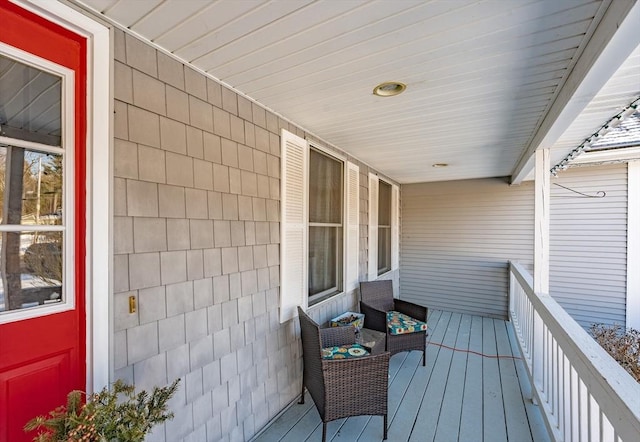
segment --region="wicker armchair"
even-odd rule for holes
[[[386,333],[386,350],[393,355],[400,352],[414,350],[423,351],[423,367],[426,363],[426,331],[417,331],[411,333],[392,335],[387,326],[387,317],[386,312],[394,310],[426,323],[428,311],[426,307],[398,299],[393,298],[393,290],[392,281],[388,280],[360,282],[360,293],[361,297],[360,310],[365,316],[364,327]]]
[[[299,306],[298,311],[301,329],[303,356],[303,380],[300,404],[304,404],[304,394],[306,385],[317,408],[323,423],[323,442],[326,440],[326,428],[327,422],[351,416],[370,415],[383,415],[383,439],[387,439],[388,371],[390,354],[386,352],[376,355],[372,355],[355,358],[330,360],[322,358],[322,348],[355,343],[355,329],[351,327],[320,328]]]

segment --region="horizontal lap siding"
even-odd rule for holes
[[[526,183],[519,186],[510,186],[502,178],[464,181],[403,185],[402,190],[401,277],[401,298],[420,303],[436,309],[503,318],[507,317],[508,260],[516,260],[531,269],[533,256],[533,183]]]
[[[627,164],[605,166],[575,168],[564,172],[551,182],[591,195],[601,191],[606,193],[605,198],[587,198],[555,185],[552,186],[551,199],[550,251],[550,293],[569,313],[572,317],[584,327],[589,327],[592,323],[599,322],[625,324],[626,284],[627,196]]]

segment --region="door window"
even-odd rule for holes
[[[19,50],[0,46],[0,323],[51,312],[51,306],[56,311],[73,307],[73,296],[65,296],[69,291],[66,265],[65,252],[73,249],[67,234],[70,222],[68,202],[65,196],[71,186],[69,180],[72,155],[66,155],[64,144],[71,131],[65,130],[64,102],[68,108],[73,101],[64,96],[65,77],[71,75],[66,69],[43,60],[39,66],[37,57],[30,55],[23,57]]]

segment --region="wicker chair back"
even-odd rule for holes
[[[393,285],[391,280],[381,280],[377,281],[372,281],[360,284],[361,300],[367,304],[381,311],[389,311],[394,309]]]

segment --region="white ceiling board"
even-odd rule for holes
[[[91,9],[92,9],[100,13],[104,13],[107,11],[119,2],[122,0],[95,0],[91,2]]]
[[[401,26],[392,33],[387,33],[354,46],[338,46],[327,52],[318,54],[316,48],[309,53],[309,62],[301,63],[297,58],[288,63],[279,63],[280,71],[272,73],[271,77],[278,74],[279,82],[274,82],[269,78],[252,78],[250,86],[221,78],[237,87],[245,87],[247,93],[269,98],[282,92],[290,81],[301,80],[308,84],[320,77],[331,80],[341,72],[348,72],[350,76],[359,76],[363,73],[386,75],[385,69],[403,76],[408,72],[421,72],[424,79],[430,79],[437,74],[438,68],[454,66],[460,69],[477,69],[489,64],[496,70],[507,68],[523,59],[543,53],[550,54],[568,47],[576,49],[590,22],[573,23],[563,28],[562,39],[557,35],[559,31],[530,33],[525,26],[512,25],[507,29],[497,30],[493,15],[494,10],[481,5],[477,9],[469,12],[487,14],[487,19],[476,21],[475,26],[469,26],[464,15],[456,11],[434,23],[432,19],[417,20],[420,16],[414,13],[412,17],[417,22],[410,26]],[[273,90],[264,92],[264,83],[275,86]],[[376,52],[367,51],[366,46],[375,45]],[[442,57],[448,61],[440,63]],[[488,62],[493,56],[498,58]],[[531,63],[522,68],[535,65]],[[502,60],[498,59],[503,54]]]
[[[288,8],[286,13],[277,19],[272,16],[270,21],[263,26],[257,27],[254,32],[242,36],[212,50],[196,61],[204,66],[220,66],[224,66],[242,57],[251,56],[270,49],[273,44],[283,42],[287,43],[288,52],[294,50],[288,43],[292,43],[298,39],[299,34],[306,32],[315,20],[330,21],[343,14],[362,6],[362,2],[337,2],[330,8],[325,8],[323,4],[313,3],[296,9]],[[291,1],[290,6],[301,6],[301,3]]]
[[[201,11],[212,5],[212,2],[200,0],[180,0],[180,8],[175,8],[171,2],[164,2],[147,15],[136,22],[130,29],[139,34],[147,36],[149,40],[154,41],[161,35],[165,34],[175,26],[176,22],[180,23],[199,13]]]
[[[356,44],[361,41],[365,41],[378,35],[381,26],[376,26],[376,22],[385,19],[388,28],[407,25],[407,19],[404,14],[411,15],[412,9],[404,10],[398,13],[397,2],[379,1],[367,3],[346,13],[336,16],[330,26],[317,26],[309,28],[293,37],[275,42],[266,48],[236,57],[231,63],[220,64],[213,60],[210,64],[203,60],[203,65],[215,70],[216,74],[221,78],[225,78],[227,83],[238,85],[251,78],[263,77],[280,72],[282,64],[298,64],[310,61],[332,53],[339,47]],[[416,2],[414,9],[425,3],[421,1]],[[394,20],[399,25],[393,25]]]
[[[105,13],[121,24],[126,27],[130,27],[148,14],[152,13],[153,10],[162,3],[162,0],[137,0],[133,1],[121,0],[105,10]]]
[[[143,0],[124,15],[124,3],[102,0],[70,0],[105,13],[104,17],[130,30],[279,114],[330,145],[335,145],[401,183],[506,176],[513,171],[564,88],[582,54],[599,52],[587,50],[611,0],[544,0],[374,1],[352,0],[249,1]],[[408,83],[407,90],[396,98],[375,97],[371,91],[380,82],[394,80]],[[633,77],[619,77],[618,90],[605,101],[614,105],[631,93]],[[430,165],[444,161],[451,166],[436,170]],[[586,116],[594,126],[595,112]]]
[[[218,29],[229,25],[249,11],[259,6],[257,2],[241,1],[235,2],[226,2],[222,8],[221,2],[214,2],[194,15],[184,20],[178,21],[167,31],[152,41],[172,53],[200,40],[205,38],[210,34],[214,34]],[[175,8],[176,4],[172,2],[172,7]]]
[[[251,52],[262,46],[285,37],[285,32],[277,32],[283,27],[292,26],[283,22],[296,23],[301,27],[305,26],[306,22],[304,17],[298,17],[299,11],[308,9],[300,9],[304,2],[295,2],[270,2],[253,9],[247,12],[229,24],[175,52],[177,56],[201,66],[206,66],[209,60],[214,60],[216,64],[222,65],[247,52]],[[247,35],[246,29],[255,30]],[[317,13],[320,11],[309,11],[309,13]],[[346,4],[340,1],[340,5]]]

